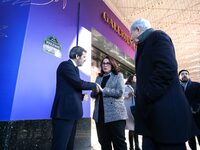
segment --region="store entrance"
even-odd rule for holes
[[[102,35],[97,31],[94,29],[92,29],[92,66],[91,81],[95,81],[96,77],[100,71],[100,63],[103,58],[107,55],[111,56],[115,59],[118,64],[120,68],[120,70],[123,74],[125,79],[129,76],[135,72],[134,61],[120,49],[115,45],[109,41]]]

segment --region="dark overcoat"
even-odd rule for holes
[[[137,78],[136,95],[136,116],[135,121],[136,125],[135,129],[138,134],[144,135],[149,137],[158,142],[170,144],[171,143],[182,143],[186,141],[195,134],[197,128],[194,128],[194,122],[188,102],[182,89],[179,82],[177,71],[177,64],[175,56],[175,52],[173,44],[169,36],[165,33],[161,31],[153,31],[143,42],[138,44],[137,50],[136,65],[136,74]]]
[[[193,111],[198,111],[197,113],[193,114],[195,121],[199,129],[200,129],[200,83],[196,82],[192,82],[190,79],[189,81],[186,88],[185,93],[191,107]]]

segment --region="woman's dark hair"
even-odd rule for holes
[[[111,72],[116,75],[118,74],[120,70],[118,65],[115,60],[115,59],[110,56],[106,56],[102,59],[101,64],[101,73],[100,71],[99,76],[103,76],[104,72],[105,73],[102,68],[103,61],[106,59],[108,59],[111,65]]]
[[[130,75],[125,83],[127,86],[127,84],[131,85],[135,84],[134,80],[133,79],[134,75]]]

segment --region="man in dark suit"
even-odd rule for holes
[[[185,142],[197,132],[197,128],[192,128],[192,126],[195,126],[191,111],[184,93],[180,85],[177,70],[177,64],[175,56],[175,52],[173,44],[170,38],[167,34],[162,31],[152,29],[150,24],[148,20],[143,19],[139,19],[132,24],[131,29],[131,34],[133,42],[137,45],[137,52],[135,60],[136,74],[137,79],[136,90],[136,100],[135,133],[143,135],[143,139],[142,150],[186,150]]]
[[[69,56],[71,58],[67,61],[62,62],[59,66],[57,70],[57,75],[56,92],[53,105],[51,114],[53,129],[53,133],[52,150],[73,150],[74,142],[75,135],[76,131],[77,120],[81,118],[82,118],[83,113],[82,106],[83,95],[82,94],[82,90],[98,90],[97,85],[94,83],[84,81],[80,79],[78,66],[82,66],[82,65],[86,60],[86,51],[82,47],[76,46],[76,47],[71,48]]]
[[[190,105],[194,119],[198,128],[200,129],[200,83],[194,82],[192,82],[190,78],[189,71],[184,69],[180,71],[179,72],[179,77],[181,85],[183,88],[186,96]],[[189,145],[192,150],[196,150],[196,143],[195,136],[190,139],[189,140]],[[200,145],[200,135],[197,135],[197,137],[199,145]]]

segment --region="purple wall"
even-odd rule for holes
[[[45,119],[49,118],[55,92],[56,80],[56,71],[57,67],[61,61],[68,59],[68,49],[75,45],[76,41],[78,2],[78,0],[67,0],[67,5],[63,8],[65,0],[61,1],[53,2],[47,5],[30,5],[30,8],[25,36],[21,57],[13,101],[10,119],[11,120]],[[128,31],[125,27],[101,0],[80,0],[80,28],[84,28],[90,31],[92,27],[93,27],[108,39],[132,57],[134,54],[133,50],[113,31],[109,25],[105,23],[101,16],[102,12],[106,11],[122,29],[128,33]],[[42,48],[44,40],[50,35],[55,36],[62,48],[62,53],[63,57],[61,59],[43,52]],[[90,117],[90,101],[84,102],[84,117]],[[80,76],[86,80],[90,80],[90,76],[82,72]],[[86,43],[86,45],[90,46],[91,42]],[[87,40],[91,41],[91,37]],[[4,120],[2,116],[0,120]],[[79,40],[83,40],[83,38]],[[90,69],[88,69],[89,73]]]
[[[93,27],[105,37],[114,44],[118,46],[120,49],[124,50],[124,52],[133,58],[134,54],[134,52],[132,48],[125,42],[122,39],[103,19],[102,16],[102,14],[104,11],[108,13],[109,17],[113,19],[120,27],[126,34],[130,35],[129,31],[128,30],[125,26],[112,12],[102,0],[83,0],[85,1],[81,1],[81,19],[80,17],[81,26],[83,26],[89,30]]]
[[[68,50],[71,46],[76,37],[77,13],[77,7],[78,5],[76,1],[72,0],[67,2],[68,4],[64,10],[62,1],[43,6],[31,5],[29,15],[28,22],[23,49],[19,70],[13,104],[11,116],[11,120],[32,119],[40,119],[49,118],[49,116],[55,92],[56,81],[56,71],[57,67],[61,61],[68,59]],[[62,48],[62,59],[56,57],[46,53],[42,50],[44,39],[51,35],[55,36]]]

